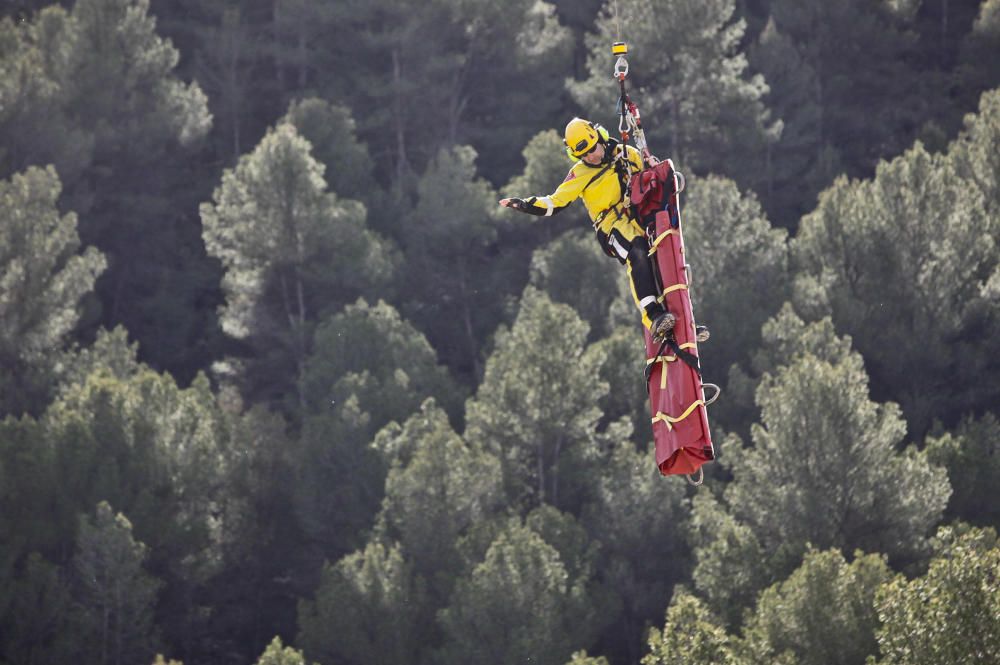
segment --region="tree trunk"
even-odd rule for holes
[[[401,90],[402,74],[398,48],[393,48],[391,52],[393,75],[393,121],[396,138],[396,163],[395,184],[399,192],[403,192],[403,184],[408,170],[405,137],[405,126],[403,120],[403,109],[400,91]]]
[[[273,53],[275,73],[278,89],[283,96],[286,90],[286,86],[284,68],[284,63],[282,57],[281,32],[280,26],[282,17],[281,8],[282,3],[281,0],[275,0],[272,12],[272,27]]]

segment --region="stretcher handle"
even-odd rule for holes
[[[693,479],[694,474],[688,474],[685,476],[688,482],[693,486],[699,486],[703,484],[704,478],[704,472],[702,467],[699,467],[697,472],[698,476],[697,480]]]
[[[712,404],[717,400],[721,393],[721,388],[717,384],[711,383],[703,383],[703,388],[713,388],[715,392],[710,399],[706,399],[704,403],[706,407]]]

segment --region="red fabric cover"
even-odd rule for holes
[[[665,209],[655,213],[655,240],[672,229],[676,232],[661,239],[653,256],[665,291],[676,285],[687,285],[683,241],[680,231],[680,213],[672,162],[666,161],[633,177],[633,187],[637,179],[647,177],[647,183],[655,178],[657,185],[646,188],[648,201]],[[699,403],[688,416],[670,425],[662,420],[653,420],[656,462],[662,475],[695,473],[702,464],[715,458],[705,406]],[[679,358],[671,362],[653,362],[648,384],[652,416],[662,413],[678,419],[698,400],[705,401],[701,378],[696,371]],[[688,343],[695,344],[695,325],[688,289],[679,288],[668,292],[666,299],[667,309],[676,316],[675,337],[681,348],[697,356],[697,347],[684,347]],[[646,359],[652,359],[661,345],[652,341],[649,331],[645,329]],[[673,358],[674,352],[667,345],[661,355]],[[667,370],[665,383],[663,379],[664,366]],[[645,202],[640,198],[637,208]],[[653,178],[645,174],[654,171]],[[670,223],[676,219],[676,227]]]

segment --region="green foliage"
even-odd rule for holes
[[[583,355],[588,328],[569,306],[556,304],[530,286],[524,293],[517,319],[509,330],[501,329],[497,334],[496,349],[487,361],[484,378],[475,397],[467,403],[465,438],[485,446],[502,460],[505,486],[514,505],[536,506],[546,502],[557,507],[574,505],[587,480],[585,472],[588,459],[594,456],[596,441],[595,427],[601,415],[595,405],[606,393],[608,386],[597,377],[597,359]]]
[[[284,647],[280,637],[275,637],[257,661],[255,665],[308,665],[304,657],[302,652],[291,647]]]
[[[19,419],[8,417],[0,423],[0,499],[4,508],[0,513],[0,532],[7,534],[0,548],[0,571],[4,589],[12,585],[18,574],[17,565],[32,552],[55,552],[66,546],[65,524],[59,521],[68,521],[70,532],[75,525],[73,517],[66,514],[55,515],[51,502],[59,495],[61,479],[54,448],[47,440],[45,429],[40,423],[27,415]],[[0,601],[0,610],[5,604]]]
[[[768,146],[765,181],[759,191],[771,217],[780,227],[796,229],[800,217],[814,207],[816,194],[828,183],[834,164],[830,163],[833,155],[822,147],[823,109],[817,92],[818,84],[817,73],[799,51],[794,41],[777,27],[773,18],[769,19],[749,51],[751,65],[763,74],[770,88],[763,100],[781,120],[781,133],[777,141]]]
[[[734,656],[730,638],[705,605],[694,596],[682,590],[674,596],[666,615],[666,622],[662,631],[652,628],[648,640],[649,652],[641,661],[642,665],[736,665],[738,661]]]
[[[685,249],[691,265],[692,299],[699,322],[707,324],[712,331],[711,343],[700,349],[706,367],[716,367],[720,373],[735,363],[746,363],[749,351],[759,346],[761,326],[790,295],[786,235],[783,229],[772,228],[753,193],[742,194],[732,181],[716,177],[691,179],[687,203],[683,209],[685,229]]]
[[[1000,218],[986,214],[982,194],[970,180],[960,177],[950,158],[928,154],[919,144],[904,155],[880,166],[873,181],[851,182],[840,178],[822,197],[818,209],[802,220],[802,229],[791,245],[801,272],[800,285],[822,294],[838,326],[853,337],[872,374],[876,393],[897,396],[916,436],[924,433],[931,417],[994,403],[994,391],[983,387],[976,378],[997,354],[985,324],[997,316],[997,305],[984,294],[985,283],[1000,267],[1000,253],[995,239],[1000,236]],[[914,375],[909,368],[919,365],[922,370]]]
[[[0,71],[18,72],[33,83],[12,89],[8,115],[0,111],[0,131],[7,158],[0,157],[0,169],[4,176],[32,165],[55,164],[65,187],[61,204],[80,214],[80,234],[86,244],[93,244],[108,257],[108,269],[96,286],[100,305],[83,324],[87,330],[123,324],[140,340],[145,356],[179,371],[190,380],[211,344],[215,323],[209,302],[218,277],[211,265],[206,265],[192,207],[203,188],[190,159],[211,124],[205,96],[197,85],[181,82],[174,71],[180,55],[170,42],[159,36],[147,0],[79,0],[68,13],[55,5],[18,24],[15,30],[0,29],[8,48],[0,47]]]
[[[978,113],[970,114],[965,118],[965,128],[962,134],[950,145],[948,153],[959,177],[966,181],[971,181],[982,193],[985,208],[993,223],[1000,207],[1000,158],[997,153],[1000,148],[1000,89],[996,89],[983,94],[979,102]],[[1000,23],[1000,11],[996,11],[997,19]]]
[[[461,395],[445,369],[437,363],[436,353],[423,335],[399,315],[395,308],[381,300],[372,305],[361,299],[321,323],[315,332],[314,350],[307,360],[304,378],[309,414],[321,414],[335,410],[353,396],[357,398],[359,408],[370,415],[368,428],[363,438],[369,439],[383,426],[392,420],[400,420],[416,410],[427,397],[432,396],[451,413],[458,413]]]
[[[56,537],[55,561],[61,562],[66,543],[75,539],[77,512],[104,499],[130,512],[136,538],[150,547],[148,569],[167,585],[156,610],[168,619],[171,639],[196,640],[197,632],[174,633],[178,626],[196,626],[205,619],[194,591],[209,581],[221,564],[223,507],[227,476],[227,457],[241,454],[240,450],[224,451],[222,447],[226,431],[207,381],[202,376],[190,389],[180,390],[171,378],[146,370],[124,381],[96,373],[83,384],[72,388],[47,410],[42,420],[44,449],[51,459],[49,482],[23,495],[25,501],[40,500]]]
[[[259,633],[264,626],[294,633],[298,595],[289,589],[288,579],[307,565],[309,570],[318,569],[296,516],[293,494],[299,482],[295,467],[299,446],[286,433],[286,424],[282,417],[258,405],[241,414],[224,393],[220,397],[221,417],[218,427],[223,461],[214,467],[220,487],[213,500],[216,512],[214,560],[208,580],[200,580],[194,598],[199,604],[193,608],[184,585],[171,584],[178,592],[168,625],[178,631],[166,635],[170,644],[188,654],[243,653],[266,638]]]
[[[632,327],[616,326],[609,336],[588,346],[584,354],[588,363],[597,363],[597,373],[600,380],[608,384],[609,389],[598,402],[601,414],[601,424],[614,422],[624,417],[631,421],[632,432],[644,440],[650,440],[652,431],[648,431],[650,420],[648,398],[643,381],[636,378],[643,376],[645,366],[645,356],[639,323]],[[623,294],[622,299],[629,298]],[[631,298],[628,302],[631,308]]]
[[[437,364],[436,354],[422,335],[399,316],[393,307],[381,301],[373,307],[361,300],[323,322],[316,331],[313,354],[308,358],[303,380],[307,407],[302,439],[303,447],[300,463],[301,482],[295,490],[300,518],[308,534],[321,543],[327,556],[338,557],[359,546],[358,532],[370,526],[381,501],[386,465],[369,445],[377,432],[390,421],[401,420],[418,410],[422,401],[433,395],[454,414],[460,410],[459,391],[445,369]]]
[[[65,353],[59,361],[59,380],[63,393],[73,387],[84,384],[91,374],[103,373],[124,381],[149,368],[138,362],[138,343],[129,343],[128,332],[121,325],[110,331],[103,329],[99,330],[96,339],[90,347],[74,348]]]
[[[609,665],[608,661],[604,656],[596,657],[589,657],[585,651],[579,651],[572,654],[571,660],[564,665]]]
[[[245,378],[248,394],[257,399],[295,391],[300,409],[306,399],[301,385],[316,319],[362,294],[372,292],[390,279],[392,262],[375,235],[365,229],[363,205],[327,192],[321,165],[311,155],[311,146],[290,124],[283,124],[270,131],[253,152],[242,157],[235,169],[226,171],[210,202],[201,205],[205,244],[210,254],[220,259],[226,271],[223,281],[226,303],[219,315],[224,330],[235,338],[248,340],[263,357],[256,359]],[[330,256],[338,257],[331,269]]]
[[[91,293],[96,279],[107,266],[105,257],[92,246],[80,253],[76,214],[60,215],[56,203],[61,190],[59,179],[52,167],[45,169],[31,168],[0,183],[0,364],[4,369],[0,382],[0,414],[19,414],[26,411],[37,411],[47,398],[53,380],[54,362],[79,320],[81,300]]]
[[[414,577],[411,565],[405,560],[398,546],[386,546],[380,543],[371,543],[364,549],[346,557],[335,564],[326,566],[314,601],[305,601],[300,606],[299,624],[301,631],[299,641],[308,655],[324,662],[356,664],[375,662],[396,663],[409,662],[423,644],[420,620],[424,610],[424,591],[422,583]]]
[[[476,1],[442,0],[420,6],[416,13],[411,2],[400,0],[350,0],[327,12],[326,18],[287,36],[294,53],[315,46],[318,53],[305,64],[327,97],[349,101],[362,133],[397,191],[409,190],[414,172],[421,173],[441,148],[466,142],[493,156],[491,179],[498,181],[512,170],[519,149],[539,127],[522,120],[525,107],[544,123],[565,105],[565,96],[552,88],[553,73],[567,70],[571,46],[568,31],[557,22],[552,4],[530,0],[513,0],[504,4]],[[338,34],[332,44],[328,35]]]
[[[157,654],[156,658],[151,665],[183,665],[183,662],[172,659],[166,660],[162,654]]]
[[[325,166],[324,175],[330,191],[343,198],[361,200],[370,205],[379,201],[378,190],[372,181],[373,165],[367,147],[357,140],[354,120],[348,108],[313,97],[291,103],[286,114],[278,124],[288,123],[294,126],[299,134],[311,144],[313,157]]]
[[[893,12],[890,3],[872,3],[861,0],[839,0],[835,2],[800,2],[796,0],[774,0],[768,4],[776,33],[784,36],[783,42],[761,45],[772,52],[758,61],[774,89],[770,98],[776,111],[789,113],[790,136],[787,144],[776,146],[772,165],[780,169],[786,152],[808,159],[801,171],[812,195],[844,169],[853,178],[869,173],[880,156],[899,153],[914,140],[921,116],[928,117],[938,102],[938,95],[929,95],[908,83],[913,77],[926,75],[928,87],[935,85],[935,71],[914,71],[921,46],[907,22],[907,11]],[[783,64],[798,64],[797,76],[785,84]],[[863,100],[865,112],[858,112],[858,100]],[[783,54],[784,63],[775,60]]]
[[[88,662],[98,663],[117,662],[140,662],[153,656],[156,639],[153,626],[153,610],[160,583],[143,570],[147,547],[133,539],[131,523],[121,513],[115,514],[107,502],[100,502],[92,522],[89,517],[82,520],[78,537],[78,550],[73,562],[75,575],[77,601],[79,605],[78,619],[82,637],[90,647],[87,654],[79,654]]]
[[[684,484],[664,481],[647,453],[639,453],[627,439],[611,443],[605,458],[592,477],[594,484],[593,499],[585,505],[580,521],[598,548],[595,566],[597,579],[610,594],[599,602],[602,618],[611,625],[605,632],[605,639],[637,661],[645,627],[659,620],[671,587],[689,578],[692,561],[690,551],[685,542],[685,519],[690,510]],[[555,542],[546,535],[547,542]]]
[[[593,608],[589,606],[582,579],[570,577],[557,551],[529,527],[512,524],[494,540],[482,562],[458,581],[449,607],[439,613],[439,620],[447,638],[440,655],[441,663],[500,663],[533,661],[543,665],[563,665],[576,646],[585,645],[590,634]]]
[[[943,550],[933,559],[926,575],[909,581],[899,575],[881,588],[876,599],[876,606],[882,625],[877,634],[881,656],[878,662],[882,665],[930,665],[944,662],[971,665],[992,663],[1000,649],[1000,588],[996,573],[1000,568],[1000,549],[994,529],[974,529],[963,534],[946,527],[937,535],[944,543]]]
[[[608,311],[611,304],[618,298],[628,298],[627,294],[619,292],[620,272],[616,263],[608,260],[591,233],[580,230],[567,233],[534,253],[532,258],[530,284],[544,292],[554,301],[572,306],[590,327],[592,335],[602,335],[607,333],[609,328]]]
[[[748,521],[768,549],[798,558],[806,542],[822,548],[835,547],[881,552],[906,560],[921,552],[924,536],[940,516],[951,490],[945,477],[928,463],[926,456],[911,449],[900,455],[895,449],[904,436],[905,426],[894,403],[879,405],[869,400],[866,376],[859,355],[850,352],[834,364],[806,354],[772,375],[766,375],[757,393],[763,424],[753,426],[754,447],[746,452],[740,467],[733,469],[734,480],[725,497],[735,514]],[[776,472],[786,479],[780,483],[774,482]],[[822,403],[822,412],[810,407]]]
[[[787,365],[765,375],[756,393],[763,423],[753,426],[754,447],[739,452],[731,463],[733,481],[725,490],[724,499],[735,522],[717,535],[717,543],[700,544],[695,581],[721,589],[709,595],[718,603],[738,593],[744,601],[756,592],[755,584],[776,581],[798,566],[808,543],[819,548],[859,549],[886,554],[897,563],[917,560],[926,549],[926,534],[940,518],[951,490],[945,477],[927,461],[927,455],[910,448],[903,453],[895,452],[906,431],[896,404],[877,404],[869,400],[867,377],[859,354],[843,351],[847,346],[841,341],[839,356],[827,357],[804,351],[786,357]],[[833,350],[821,325],[801,341],[813,340],[819,352]],[[722,579],[735,580],[729,585],[712,577],[727,559],[738,567]],[[768,553],[764,562],[745,556],[755,552]]]
[[[1000,69],[994,56],[1000,46],[1000,3],[996,0],[983,0],[979,5],[979,12],[973,24],[972,30],[960,44],[960,61],[956,69],[956,73],[959,80],[958,92],[963,95],[964,109],[971,108],[975,103],[975,99],[982,91],[996,88],[1000,83]]]
[[[874,598],[880,584],[889,580],[891,573],[883,556],[858,553],[849,564],[838,550],[813,551],[806,555],[801,566],[786,580],[767,589],[761,594],[754,612],[744,628],[742,650],[747,663],[771,664],[783,656],[800,665],[863,665],[869,655],[876,653],[875,632],[879,625],[874,606]]]
[[[966,415],[956,430],[927,440],[926,447],[929,459],[934,463],[946,468],[953,491],[946,511],[949,516],[982,525],[1000,524],[1000,446],[1000,419],[991,412],[978,419]]]
[[[586,35],[588,79],[568,84],[576,102],[589,109],[607,108],[615,89],[608,83],[613,66],[606,49],[616,38],[618,24],[627,26],[633,68],[629,75],[631,96],[639,102],[652,153],[672,157],[676,163],[691,166],[700,173],[723,173],[735,178],[744,186],[754,183],[761,171],[758,159],[762,147],[777,136],[781,126],[772,124],[760,99],[768,89],[761,75],[748,75],[746,56],[738,50],[745,33],[745,22],[735,16],[736,0],[716,0],[708,4],[699,0],[625,0],[606,3],[596,22],[596,33]]]
[[[73,600],[69,581],[64,570],[48,562],[37,553],[33,553],[26,560],[20,573],[10,577],[4,576],[0,594],[0,619],[5,627],[0,640],[0,652],[12,663],[42,662],[47,663],[71,662],[81,644],[79,633],[73,619]],[[10,553],[2,552],[5,558]]]
[[[379,522],[390,538],[397,539],[416,572],[427,580],[433,600],[443,604],[450,592],[456,571],[463,569],[464,558],[458,547],[461,539],[473,528],[491,519],[503,508],[504,498],[499,460],[481,447],[467,445],[452,429],[445,413],[429,400],[401,426],[393,423],[379,433],[374,445],[391,461]]]
[[[691,576],[696,587],[704,596],[706,601],[727,626],[738,626],[746,609],[753,606],[759,592],[773,580],[773,554],[765,549],[752,527],[733,517],[720,502],[708,494],[702,493],[694,498],[691,524],[694,530],[692,538],[696,546],[697,564]],[[731,456],[734,447],[730,446],[726,448]]]
[[[503,294],[509,287],[498,278],[496,271],[481,269],[492,261],[498,234],[490,218],[496,207],[496,196],[490,184],[476,175],[476,152],[469,146],[456,146],[439,152],[417,183],[418,200],[415,209],[396,220],[405,256],[402,272],[406,277],[400,288],[403,314],[425,333],[436,349],[452,348],[446,362],[461,373],[479,374],[479,354],[483,339],[493,330],[502,316]]]

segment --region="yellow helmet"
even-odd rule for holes
[[[576,116],[565,126],[564,143],[571,158],[579,158],[589,152],[601,138],[607,138],[607,132],[598,125]]]

